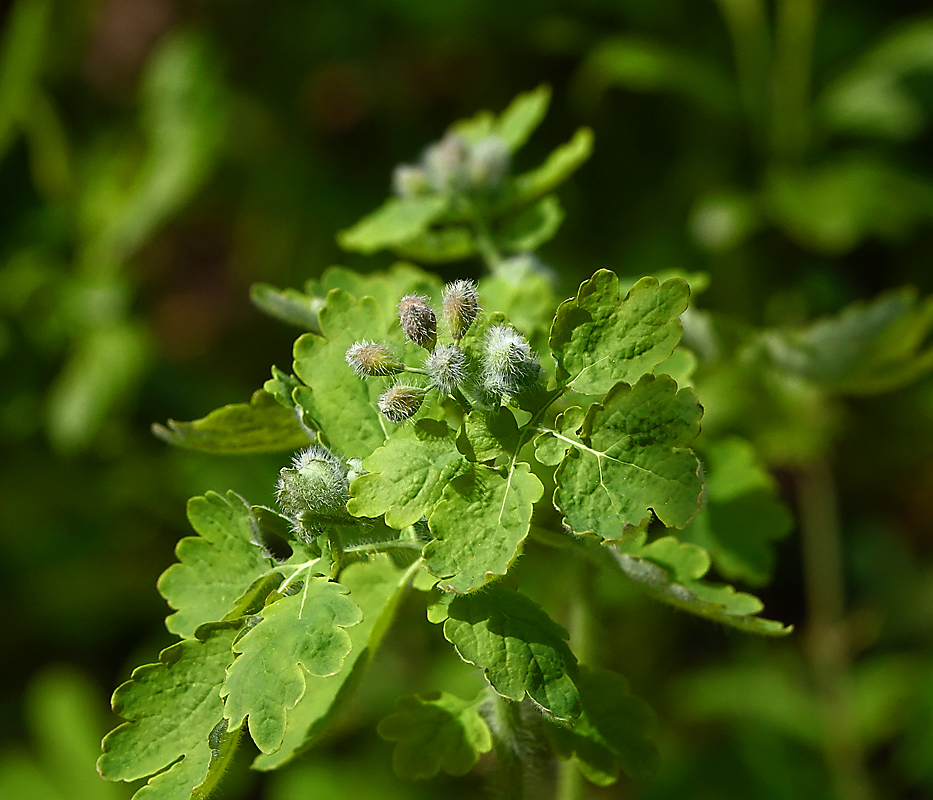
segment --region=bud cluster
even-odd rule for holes
[[[483,389],[493,397],[498,399],[505,395],[517,396],[533,387],[541,378],[541,367],[532,349],[523,336],[507,325],[496,325],[487,332],[484,343],[483,368]]]
[[[349,492],[348,467],[328,449],[320,445],[312,445],[295,456],[291,468],[282,468],[276,488],[277,502],[284,512],[293,522],[297,536],[302,538],[323,533],[328,524],[347,522],[352,519],[346,509]]]
[[[422,196],[433,193],[446,194],[469,193],[489,193],[501,188],[509,169],[511,156],[507,143],[500,136],[492,134],[473,141],[451,130],[438,142],[427,149],[417,165],[403,164],[397,167],[393,175],[393,188],[397,196],[405,198]]]

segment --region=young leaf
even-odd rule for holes
[[[442,217],[447,210],[448,200],[439,194],[424,197],[402,198],[393,197],[388,200],[378,209],[362,219],[350,228],[340,232],[337,237],[339,245],[346,250],[367,254],[371,254],[385,248],[403,244],[427,230],[430,225]]]
[[[540,167],[516,177],[511,192],[508,197],[509,202],[516,205],[524,205],[549,193],[568,178],[588,159],[592,152],[593,134],[589,128],[579,128],[570,141],[554,150]]]
[[[236,632],[232,626],[214,626],[202,640],[183,640],[161,652],[158,663],[141,666],[133,672],[131,680],[121,685],[113,695],[113,710],[128,720],[106,736],[102,744],[103,752],[98,761],[98,770],[105,779],[129,781],[155,775],[135,797],[153,800],[171,800],[188,797],[206,778],[211,759],[211,747],[207,738],[223,716],[224,712],[219,690],[224,681],[226,668],[233,660],[232,645]]]
[[[444,491],[443,498],[430,517],[429,524],[435,539],[424,547],[424,560],[429,571],[442,579],[442,586],[457,592],[469,592],[484,585],[497,576],[504,575],[518,554],[529,529],[533,506],[543,495],[543,486],[525,462],[511,465],[506,477],[488,466],[476,465],[468,472],[452,480]]]
[[[608,393],[603,401],[590,407],[580,434],[580,443],[555,432],[555,437],[572,445],[555,474],[557,486],[553,502],[563,513],[569,526],[578,532],[592,531],[605,538],[620,538],[628,527],[638,527],[649,518],[651,509],[666,526],[683,528],[698,511],[702,489],[698,461],[688,447],[698,433],[702,411],[691,389],[678,389],[669,377],[645,375],[633,388],[621,382]]]
[[[273,562],[262,554],[261,549],[252,536],[250,510],[244,501],[231,491],[224,497],[210,491],[206,496],[192,498],[188,504],[188,520],[199,536],[183,538],[175,548],[179,562],[169,567],[159,578],[158,590],[175,611],[165,620],[168,630],[180,636],[191,637],[198,626],[204,623],[220,621],[236,606],[238,600],[254,582],[270,570]]]
[[[314,440],[313,434],[303,425],[295,411],[285,407],[271,394],[263,389],[254,393],[249,403],[231,404],[215,410],[202,419],[191,422],[168,421],[166,427],[154,423],[152,427],[153,433],[164,441],[183,448],[217,454],[252,454],[293,450],[306,446]]]
[[[305,675],[305,693],[295,707],[287,712],[287,725],[281,747],[273,754],[259,754],[253,764],[254,768],[263,771],[275,769],[289,760],[307,744],[314,741],[330,719],[341,698],[355,683],[354,678],[362,674],[390,624],[411,572],[397,568],[388,557],[383,556],[352,564],[340,573],[341,584],[349,590],[350,596],[362,612],[363,621],[347,629],[351,642],[351,650],[338,673],[324,677]]]
[[[488,461],[502,455],[513,454],[518,446],[520,434],[514,414],[505,406],[497,406],[492,409],[475,409],[467,415],[458,441],[458,445],[470,461],[477,462]]]
[[[741,439],[731,438],[708,445],[705,452],[707,494],[705,508],[684,530],[682,538],[702,546],[708,551],[719,573],[728,580],[743,580],[754,585],[765,584],[770,577],[775,559],[773,542],[785,536],[793,526],[792,517],[779,498],[775,481],[759,461],[751,445]]]
[[[628,682],[620,674],[604,669],[598,669],[580,665],[576,681],[582,707],[580,717],[570,726],[551,726],[548,732],[558,754],[566,758],[574,758],[578,767],[585,777],[596,785],[605,786],[615,783],[621,770],[631,777],[648,777],[657,769],[659,758],[657,747],[651,738],[656,728],[656,718],[647,703],[630,693]]]
[[[482,592],[456,597],[447,605],[447,618],[444,624],[444,634],[464,660],[485,670],[485,676],[497,693],[518,702],[527,694],[534,702],[558,719],[572,719],[580,715],[580,697],[573,680],[576,670],[576,660],[566,641],[568,633],[553,621],[537,604],[514,590],[495,585]]]
[[[338,674],[353,644],[346,629],[362,621],[362,612],[347,595],[346,587],[322,578],[307,578],[301,592],[278,600],[263,608],[261,621],[247,632],[233,647],[239,656],[230,667],[222,692],[225,699],[224,715],[230,722],[230,730],[238,729],[247,715],[249,731],[257,747],[264,753],[274,752],[281,746],[285,733],[287,712],[297,704],[306,691],[307,674],[322,677]]]
[[[515,152],[522,147],[544,118],[547,112],[551,97],[551,89],[546,85],[542,85],[533,90],[520,94],[513,99],[509,105],[501,114],[495,125],[495,131],[508,145],[511,152]]]
[[[393,767],[400,777],[416,780],[432,778],[442,769],[450,775],[459,776],[466,774],[475,766],[481,754],[492,750],[492,738],[487,724],[478,711],[478,701],[467,701],[446,692],[433,692],[428,694],[403,697],[397,701],[395,712],[378,723],[378,733],[383,738],[397,743],[393,753]]]
[[[466,461],[457,449],[452,431],[446,423],[430,419],[422,419],[412,426],[401,430],[363,461],[364,474],[351,483],[348,509],[354,516],[375,517],[385,514],[386,524],[397,529],[405,528],[430,513],[440,500],[446,485],[466,468]]]
[[[679,317],[687,308],[690,291],[685,281],[674,279],[659,285],[653,277],[640,279],[625,296],[621,297],[617,275],[607,270],[600,270],[581,285],[576,297],[561,303],[551,328],[550,346],[558,365],[558,379],[577,392],[584,394],[599,394],[607,391],[619,381],[632,383],[670,356],[680,339],[682,331]]]

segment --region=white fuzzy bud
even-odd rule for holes
[[[424,168],[408,164],[401,164],[394,169],[392,181],[393,191],[398,197],[407,198],[420,197],[432,193],[433,187]]]
[[[488,393],[497,398],[507,395],[518,395],[534,386],[540,378],[541,368],[529,344],[517,331],[506,325],[496,325],[487,332],[484,343],[483,366],[483,386]]]
[[[379,399],[378,406],[383,415],[390,421],[394,423],[401,423],[409,419],[420,409],[426,393],[423,388],[400,384],[387,389]]]
[[[346,521],[350,518],[345,506],[348,499],[347,467],[332,453],[321,445],[312,445],[299,453],[293,460],[292,467],[281,469],[276,489],[277,501],[287,516],[298,524],[298,528],[319,532],[329,523]]]
[[[468,365],[467,353],[455,345],[439,345],[426,360],[424,365],[432,384],[443,393],[450,395],[467,379]]]
[[[488,191],[500,187],[509,169],[511,156],[507,143],[499,135],[489,135],[475,142],[470,148],[469,169],[470,184],[475,189]]]
[[[444,193],[454,191],[462,191],[470,186],[470,147],[467,141],[457,133],[449,132],[438,142],[426,150],[422,160],[428,180],[436,191]]]
[[[345,359],[348,363],[360,377],[384,376],[401,373],[405,367],[399,357],[383,344],[371,341],[364,340],[354,343],[346,352]]]
[[[428,350],[432,350],[436,343],[436,316],[427,303],[427,298],[416,295],[406,295],[400,302],[398,308],[401,327],[410,340],[416,344]]]
[[[478,291],[475,283],[468,280],[458,280],[448,284],[445,288],[443,299],[443,313],[449,329],[454,339],[458,341],[463,337],[475,320],[479,312]]]

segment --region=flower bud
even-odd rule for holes
[[[415,295],[407,295],[400,302],[398,307],[401,327],[412,342],[428,350],[432,350],[436,343],[436,316],[427,303],[426,298]]]
[[[398,197],[407,198],[420,197],[431,193],[433,188],[424,168],[408,164],[401,164],[395,168],[392,179],[393,191]]]
[[[541,368],[529,344],[517,331],[506,325],[496,325],[487,332],[484,344],[483,367],[483,386],[492,396],[500,398],[504,395],[517,395],[532,387],[540,378]]]
[[[370,341],[362,340],[352,345],[346,352],[345,359],[348,363],[360,377],[367,377],[397,374],[404,370],[404,366],[401,360],[383,344]]]
[[[500,187],[508,171],[510,164],[510,152],[504,139],[497,135],[488,135],[473,144],[470,151],[469,176],[471,186],[475,189],[488,191]]]
[[[433,385],[445,394],[450,394],[466,380],[467,376],[468,361],[466,353],[455,345],[438,345],[426,360],[424,366]]]
[[[427,149],[422,160],[428,180],[436,191],[443,192],[462,191],[469,187],[470,148],[468,142],[457,133],[449,132],[439,142]]]
[[[458,341],[463,337],[475,320],[479,311],[477,286],[472,281],[464,280],[458,280],[446,285],[443,300],[443,311],[446,322],[454,339]]]
[[[276,489],[277,501],[287,516],[297,523],[296,532],[300,534],[302,528],[319,533],[328,523],[345,521],[349,516],[345,505],[349,498],[346,466],[330,451],[319,445],[312,445],[299,453],[293,460],[292,467],[281,469]]]
[[[425,392],[423,388],[406,385],[398,385],[388,388],[379,399],[378,406],[383,415],[391,422],[400,423],[410,419],[420,408],[424,400]]]

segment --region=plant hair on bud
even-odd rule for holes
[[[458,192],[469,188],[470,183],[471,149],[468,141],[462,136],[454,132],[447,132],[441,140],[427,149],[421,159],[428,180],[433,188],[439,193]]]
[[[427,298],[417,295],[406,295],[399,303],[398,308],[401,327],[409,339],[416,344],[428,350],[433,350],[436,343],[437,333],[437,327],[436,316],[429,306]]]
[[[372,341],[363,340],[353,344],[346,352],[345,359],[359,377],[369,377],[391,375],[401,373],[404,369],[404,365],[399,357],[390,350],[386,345]]]
[[[425,392],[424,388],[401,384],[397,384],[386,390],[380,397],[378,401],[378,406],[382,414],[390,421],[394,423],[401,423],[411,418],[420,408],[424,400]]]
[[[296,534],[301,538],[305,538],[305,530],[320,534],[329,524],[351,520],[345,506],[349,498],[348,469],[338,457],[322,445],[312,445],[296,455],[290,468],[282,468],[276,488],[276,498],[284,513],[293,521]]]
[[[468,280],[458,280],[446,285],[443,297],[443,313],[449,329],[455,341],[459,341],[464,336],[475,320],[479,312],[478,292],[475,282]]]
[[[445,345],[438,345],[425,361],[424,365],[432,384],[444,394],[450,395],[467,379],[468,367],[468,358],[466,353],[460,348],[455,345]]]
[[[469,175],[471,187],[475,189],[488,191],[496,189],[502,185],[510,166],[511,155],[507,143],[502,137],[493,134],[484,137],[473,143],[470,149],[469,166]]]
[[[508,325],[496,325],[487,331],[484,343],[483,366],[483,385],[485,390],[494,397],[500,399],[505,395],[518,395],[535,385],[540,378],[541,368],[532,349],[523,336]]]

